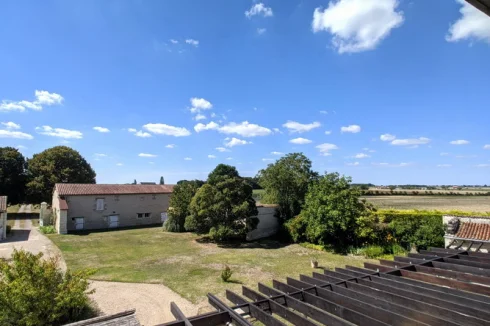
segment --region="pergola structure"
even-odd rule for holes
[[[469,3],[486,14],[490,16],[490,0],[465,0]]]
[[[406,257],[395,257],[393,261],[379,260],[379,264],[365,263],[363,269],[351,266],[318,272],[313,272],[311,276],[301,275],[297,278],[287,278],[286,282],[273,280],[272,287],[259,283],[258,291],[242,286],[242,296],[231,291],[226,291],[226,298],[235,305],[229,306],[212,294],[208,294],[209,303],[216,308],[215,312],[187,318],[173,302],[170,309],[177,320],[161,325],[166,326],[203,326],[222,325],[231,323],[242,326],[248,326],[257,321],[269,326],[299,325],[303,326],[332,325],[490,325],[490,254],[478,252],[480,244],[474,242],[473,251],[444,248],[430,248],[419,253],[411,253]]]

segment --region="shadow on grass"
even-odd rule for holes
[[[150,225],[131,226],[125,227],[111,228],[103,229],[81,230],[72,230],[68,231],[68,234],[73,235],[81,236],[85,236],[89,235],[93,233],[98,233],[113,232],[129,230],[145,229],[150,228],[162,228],[162,224],[148,224]]]
[[[228,249],[279,249],[291,245],[288,243],[281,242],[271,238],[267,238],[248,242],[244,240],[239,239],[222,242],[217,242],[213,240],[207,236],[204,236],[197,239],[196,238],[196,242],[205,244],[209,243],[216,244],[218,247]]]
[[[241,284],[239,285],[245,284],[241,281],[237,280],[235,280],[232,279],[227,281],[224,283],[237,284]]]

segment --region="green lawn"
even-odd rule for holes
[[[194,303],[200,302],[208,292],[223,295],[226,288],[240,292],[241,283],[254,287],[259,282],[270,284],[273,278],[283,279],[287,276],[297,277],[299,273],[311,274],[310,259],[312,255],[317,256],[320,266],[330,268],[348,265],[361,266],[366,260],[360,257],[344,256],[304,248],[298,245],[283,246],[276,242],[266,240],[242,245],[237,248],[223,248],[211,243],[201,243],[196,235],[185,233],[181,234],[164,232],[159,228],[138,229],[91,233],[87,235],[48,235],[62,251],[69,268],[75,269],[86,268],[97,268],[97,272],[93,277],[94,279],[126,282],[162,283]],[[233,269],[232,283],[221,282],[220,273],[225,263]]]

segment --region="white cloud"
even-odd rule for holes
[[[212,103],[207,100],[203,98],[192,98],[190,99],[191,105],[191,112],[193,113],[197,113],[201,111],[202,110],[207,110],[212,109],[213,106]]]
[[[233,160],[233,158],[231,157],[227,157],[226,160]]]
[[[10,129],[20,129],[21,127],[20,125],[13,122],[2,122],[1,124],[5,126],[5,128]]]
[[[243,137],[247,137],[264,136],[271,134],[272,132],[271,130],[265,127],[255,124],[249,123],[247,120],[239,124],[233,122],[223,126],[218,129],[220,133],[229,134],[237,134]]]
[[[325,131],[325,133],[324,131],[325,135],[329,135],[333,132],[331,131]]]
[[[164,147],[171,149],[172,149],[176,147],[176,145],[174,144],[169,144]]]
[[[17,145],[16,148],[19,149],[27,149],[27,147],[23,145]]]
[[[284,153],[276,151],[271,152],[272,155],[284,155]]]
[[[276,133],[282,133],[279,128],[273,128],[273,131]]]
[[[477,165],[476,166],[476,167],[481,168],[485,168],[490,167],[490,164],[479,164]]]
[[[249,10],[245,11],[245,16],[249,18],[256,15],[261,15],[264,17],[269,17],[273,16],[273,12],[271,7],[267,7],[262,3],[255,3]]]
[[[190,39],[186,39],[185,42],[186,43],[196,47],[198,47],[199,43],[199,41],[198,40]]]
[[[64,101],[63,97],[59,94],[55,93],[49,93],[48,91],[40,90],[42,91],[36,90],[35,92],[36,102],[42,105],[51,105],[60,104]]]
[[[37,101],[32,102],[24,100],[21,101],[16,104],[18,104],[26,108],[32,109],[38,111],[42,110],[42,108],[41,104]]]
[[[308,139],[302,138],[301,137],[299,138],[292,139],[288,142],[295,144],[307,144],[312,143],[312,141]]]
[[[266,32],[266,28],[257,28],[257,33],[260,35],[264,34]],[[256,111],[256,108],[255,109]]]
[[[29,134],[18,131],[6,130],[0,130],[0,138],[6,138],[25,139],[33,139],[33,136]]]
[[[338,148],[338,146],[334,144],[326,143],[322,143],[324,144],[317,145],[316,148],[319,149],[320,153],[324,156],[328,156],[331,155],[330,152],[332,150],[337,150]]]
[[[25,111],[25,106],[22,105],[18,103],[2,100],[2,103],[0,103],[0,111]]]
[[[205,130],[217,130],[219,127],[220,126],[216,123],[212,121],[207,124],[199,123],[194,126],[194,130],[198,133]]]
[[[427,144],[431,141],[429,138],[421,137],[420,138],[410,139],[396,139],[391,142],[392,145],[401,146],[405,146],[420,145]]]
[[[317,128],[321,126],[320,122],[315,122],[308,124],[304,124],[294,121],[288,121],[282,126],[288,129],[290,133],[301,133],[309,131],[315,128]]]
[[[490,144],[486,144],[488,145],[485,145],[484,144],[483,149],[490,150]]]
[[[451,153],[444,152],[441,152],[440,155],[441,156],[447,156]]]
[[[396,136],[394,135],[388,134],[384,134],[380,136],[380,140],[383,141],[392,141],[396,139]]]
[[[3,100],[0,104],[0,111],[25,111],[26,108],[35,110],[39,111],[43,109],[43,105],[49,106],[62,104],[64,98],[60,94],[54,93],[49,93],[48,91],[40,90],[42,91],[36,90],[35,95],[36,99],[32,103],[32,101],[23,100],[19,101],[11,101]]]
[[[106,157],[109,155],[102,153],[95,153],[94,156],[99,157]]]
[[[135,136],[143,138],[147,138],[152,137],[150,133],[146,132],[139,130],[141,131],[137,131],[135,134]]]
[[[187,157],[185,158],[184,159],[184,160],[189,161],[193,160],[191,159],[193,158]]]
[[[373,163],[371,164],[375,166],[388,167],[406,167],[412,165],[412,163],[406,163],[392,164],[384,162],[382,163]]]
[[[470,4],[463,0],[456,0],[463,6],[460,10],[461,16],[454,24],[450,26],[446,39],[449,42],[455,42],[467,39],[470,40],[481,40],[490,43],[490,20],[488,16]]]
[[[351,163],[346,163],[347,166],[358,166],[361,164],[358,162],[355,162]]]
[[[83,135],[82,133],[78,131],[65,129],[61,128],[54,128],[46,125],[41,127],[36,127],[35,130],[37,130],[39,134],[56,137],[67,139],[80,139],[84,136]]]
[[[262,161],[266,162],[270,161],[274,161],[274,159],[270,158],[262,158]]]
[[[327,115],[325,114],[328,114],[328,111],[324,110],[320,110],[319,113]]]
[[[352,53],[365,51],[375,49],[380,43],[384,39],[390,34],[391,30],[400,26],[404,22],[403,12],[396,10],[399,4],[399,0],[340,0],[338,1],[330,1],[327,9],[316,8],[313,15],[312,28],[313,32],[328,31],[332,36],[332,45],[337,49],[339,53]]]
[[[170,39],[170,42],[173,44],[178,44],[179,42],[179,41],[174,39]]]
[[[194,121],[195,120],[197,121],[206,119],[206,116],[202,114],[198,114],[194,117]]]
[[[211,118],[212,118],[216,117],[216,113],[213,112],[210,114]]]
[[[138,130],[133,128],[129,128],[128,130],[129,132],[134,134],[135,136],[143,138],[148,138],[153,136],[150,133],[142,131],[140,130],[139,132]]]
[[[358,125],[348,125],[350,126],[345,126],[341,127],[341,132],[344,133],[344,132],[349,133],[359,133],[361,131],[361,127]]]
[[[102,133],[107,133],[111,131],[109,129],[104,127],[97,126],[92,128],[94,129],[92,130],[95,130]]]
[[[230,150],[223,147],[217,147],[216,150],[220,152],[230,152]]]
[[[453,140],[455,141],[451,141],[450,144],[455,145],[466,145],[470,143],[469,141],[465,140]]]
[[[365,158],[369,158],[371,156],[364,153],[359,153],[355,155],[354,158],[361,159]]]
[[[250,142],[233,137],[223,144],[227,147],[232,147],[236,146],[243,145],[251,144],[251,142]]]
[[[179,127],[171,126],[166,124],[158,123],[151,123],[143,126],[143,128],[152,133],[177,137],[187,136],[192,135],[190,131],[183,127]]]
[[[123,163],[117,163],[116,166],[123,166]]]
[[[444,168],[452,167],[452,165],[450,164],[438,164],[437,167]]]
[[[154,154],[145,153],[141,153],[137,155],[140,157],[142,157],[153,158],[158,156]]]
[[[214,155],[208,155],[207,157],[211,159],[213,159],[217,157]]]

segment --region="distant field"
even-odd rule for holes
[[[465,188],[461,190],[454,189],[442,190],[443,189],[432,190],[410,189],[403,189],[393,190],[393,194],[402,193],[406,193],[410,194],[411,193],[416,192],[420,195],[423,195],[425,193],[429,193],[441,195],[447,195],[451,193],[459,195],[466,195],[467,193],[476,194],[483,194],[490,193],[490,188]],[[387,195],[391,195],[391,191],[388,189],[378,189],[373,187],[368,189],[371,193],[374,192],[380,195],[386,194]]]
[[[423,196],[419,195],[415,196],[399,196],[394,195],[390,196],[365,196],[364,198],[379,208],[408,209],[417,209],[421,210],[425,209],[450,210],[457,210],[481,212],[490,212],[490,197],[486,196]]]

